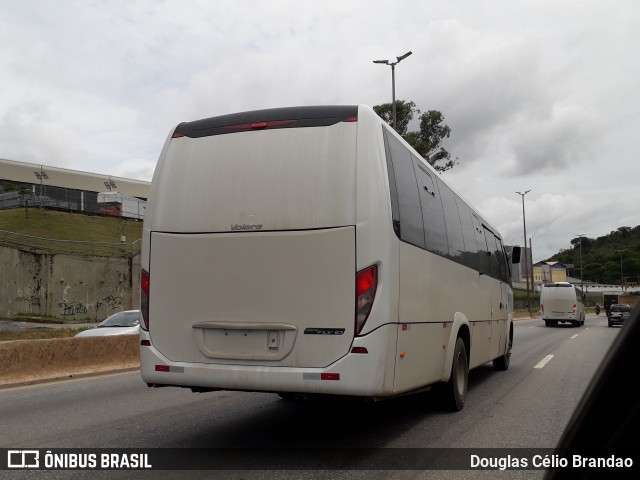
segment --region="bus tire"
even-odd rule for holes
[[[450,379],[447,383],[439,386],[439,398],[442,408],[448,411],[454,412],[462,410],[465,403],[468,384],[468,372],[469,372],[467,351],[464,342],[461,337],[457,337],[454,352]]]
[[[510,360],[512,347],[512,337],[510,336],[507,343],[507,347],[504,355],[500,357],[493,359],[493,366],[496,371],[504,371],[508,370],[510,364]]]

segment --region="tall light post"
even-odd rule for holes
[[[412,50],[403,55],[395,58],[398,59],[394,62],[390,62],[389,60],[374,60],[373,63],[383,64],[390,65],[392,70],[392,120],[393,124],[392,125],[393,129],[397,131],[396,124],[396,114],[395,91],[395,65],[412,54]]]
[[[514,193],[521,195],[522,199],[523,221],[524,235],[524,256],[525,260],[524,264],[524,268],[526,280],[527,296],[527,308],[530,316],[531,315],[530,300],[530,293],[528,269],[527,250],[526,220],[525,211],[524,196],[532,190],[528,190],[523,193],[517,191]]]
[[[616,249],[615,251],[619,253],[620,258],[620,262],[621,280],[621,289],[624,294],[624,279],[623,275],[622,256],[622,251],[626,250],[624,249]]]
[[[581,290],[583,298],[584,298],[583,276],[583,272],[582,253],[582,238],[586,236],[585,234],[576,234],[579,239],[580,249],[580,262],[581,282]]]
[[[40,180],[40,195],[38,200],[39,202],[40,208],[42,208],[43,186],[43,179],[49,179],[49,178],[47,174],[43,169],[43,167],[44,166],[40,165],[40,171],[34,171],[34,176],[35,174],[36,178]]]

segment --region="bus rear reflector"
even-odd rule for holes
[[[162,372],[170,372],[170,366],[168,365],[155,365],[155,371]]]
[[[321,380],[340,380],[340,374],[338,373],[321,373]]]
[[[377,266],[373,265],[357,273],[356,280],[356,308],[355,331],[355,335],[359,335],[363,328],[370,313],[374,300],[377,287]]]
[[[351,349],[351,353],[360,354],[368,354],[368,350],[364,347],[354,347]]]

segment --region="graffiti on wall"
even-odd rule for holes
[[[35,307],[39,307],[40,305],[40,297],[36,295],[32,295],[30,296],[20,296],[16,297],[14,301],[17,302],[21,302],[25,303],[29,306]]]
[[[65,317],[70,316],[74,316],[80,314],[86,314],[88,310],[87,311],[87,307],[80,303],[71,303],[69,304],[63,301],[57,304],[62,307],[62,311],[61,315]]]
[[[20,303],[25,304],[29,307],[40,307],[41,303],[40,298],[41,294],[43,293],[40,288],[39,281],[38,286],[34,288],[34,287],[27,286],[23,288],[18,288],[18,295],[13,301]]]
[[[100,301],[96,303],[96,311],[100,310],[103,306],[109,309],[116,310],[116,309],[120,310],[123,302],[123,297],[110,295]]]

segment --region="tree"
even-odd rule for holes
[[[442,142],[445,138],[449,138],[451,130],[449,126],[443,124],[444,116],[438,110],[432,110],[422,113],[416,107],[414,102],[406,102],[402,100],[396,100],[396,130],[428,163],[441,173],[450,169],[458,163],[458,157],[453,161],[448,151],[442,146]],[[374,111],[384,120],[391,125],[392,121],[392,103],[373,106]],[[408,132],[408,126],[414,115],[419,113],[420,125],[420,130]]]
[[[21,205],[22,204],[24,204],[25,210],[25,218],[28,219],[28,204],[33,195],[33,193],[30,189],[25,186],[22,186],[18,191],[19,196]]]
[[[566,264],[574,264],[578,270],[580,266],[584,266],[583,276],[585,281],[597,281],[610,284],[620,284],[622,274],[631,283],[640,282],[640,225],[633,227],[622,226],[612,231],[608,234],[594,239],[587,236],[573,237],[570,241],[571,248],[564,249],[549,259],[559,261]],[[582,258],[580,258],[580,242],[582,242]]]
[[[396,131],[404,137],[407,132],[409,122],[412,120],[415,113],[420,113],[414,102],[406,102],[403,100],[396,100]],[[374,111],[387,123],[392,126],[393,122],[393,116],[392,103],[385,103],[387,104],[378,105],[373,107]]]

